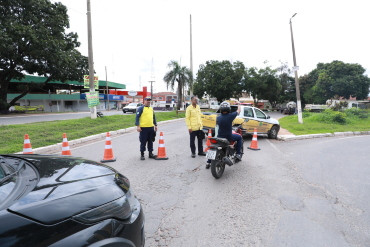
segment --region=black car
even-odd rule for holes
[[[102,164],[81,158],[62,156],[36,155],[1,155],[0,160],[0,246],[131,246],[144,246],[145,242],[144,229],[144,216],[141,205],[132,193],[128,179],[113,169]]]

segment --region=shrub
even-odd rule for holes
[[[346,114],[342,112],[334,111],[331,109],[327,109],[319,115],[319,120],[327,123],[331,123],[333,122],[341,124],[345,124],[347,121],[346,117],[348,116]]]
[[[367,111],[365,110],[360,109],[356,108],[353,108],[345,110],[345,113],[349,116],[355,116],[359,118],[364,118],[362,119],[368,118],[368,114],[369,115]]]

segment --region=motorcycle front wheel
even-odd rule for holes
[[[213,176],[217,179],[221,177],[225,169],[225,163],[219,160],[212,160],[211,163],[211,171]]]

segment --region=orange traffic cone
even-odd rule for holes
[[[71,155],[71,150],[70,152],[69,144],[68,142],[66,133],[63,133],[62,151],[62,155]]]
[[[209,129],[208,134],[206,145],[206,149],[205,147],[204,152],[207,152],[210,148],[211,145],[210,138],[212,138],[212,131],[213,130]]]
[[[156,158],[154,159],[159,160],[168,160],[168,157],[166,155],[165,145],[164,143],[163,132],[160,132],[159,143],[158,150],[158,154]]]
[[[23,150],[23,154],[33,154],[33,152],[30,141],[29,136],[30,135],[26,134],[24,136],[24,143]]]
[[[252,140],[250,147],[248,147],[248,149],[255,150],[261,150],[258,148],[257,133],[257,128],[254,128],[254,132]]]
[[[106,133],[106,137],[105,148],[103,161],[102,159],[101,162],[113,162],[117,160],[114,158],[112,146],[111,141],[110,133],[108,132]]]

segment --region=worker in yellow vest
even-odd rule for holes
[[[191,157],[194,158],[196,157],[195,137],[197,137],[198,145],[198,155],[203,156],[207,155],[204,153],[203,148],[203,141],[204,137],[203,126],[201,118],[201,112],[200,108],[198,104],[198,99],[196,96],[192,96],[191,99],[191,105],[189,105],[186,109],[186,117],[185,115],[186,123],[189,132],[190,138]]]
[[[138,108],[136,114],[136,121],[135,125],[137,126],[137,130],[140,134],[139,136],[140,144],[141,160],[145,160],[144,153],[146,150],[146,144],[149,152],[149,158],[156,158],[156,155],[153,155],[153,140],[155,136],[155,134],[157,130],[157,124],[153,108],[150,107],[151,98],[145,98],[144,101],[144,105]]]

